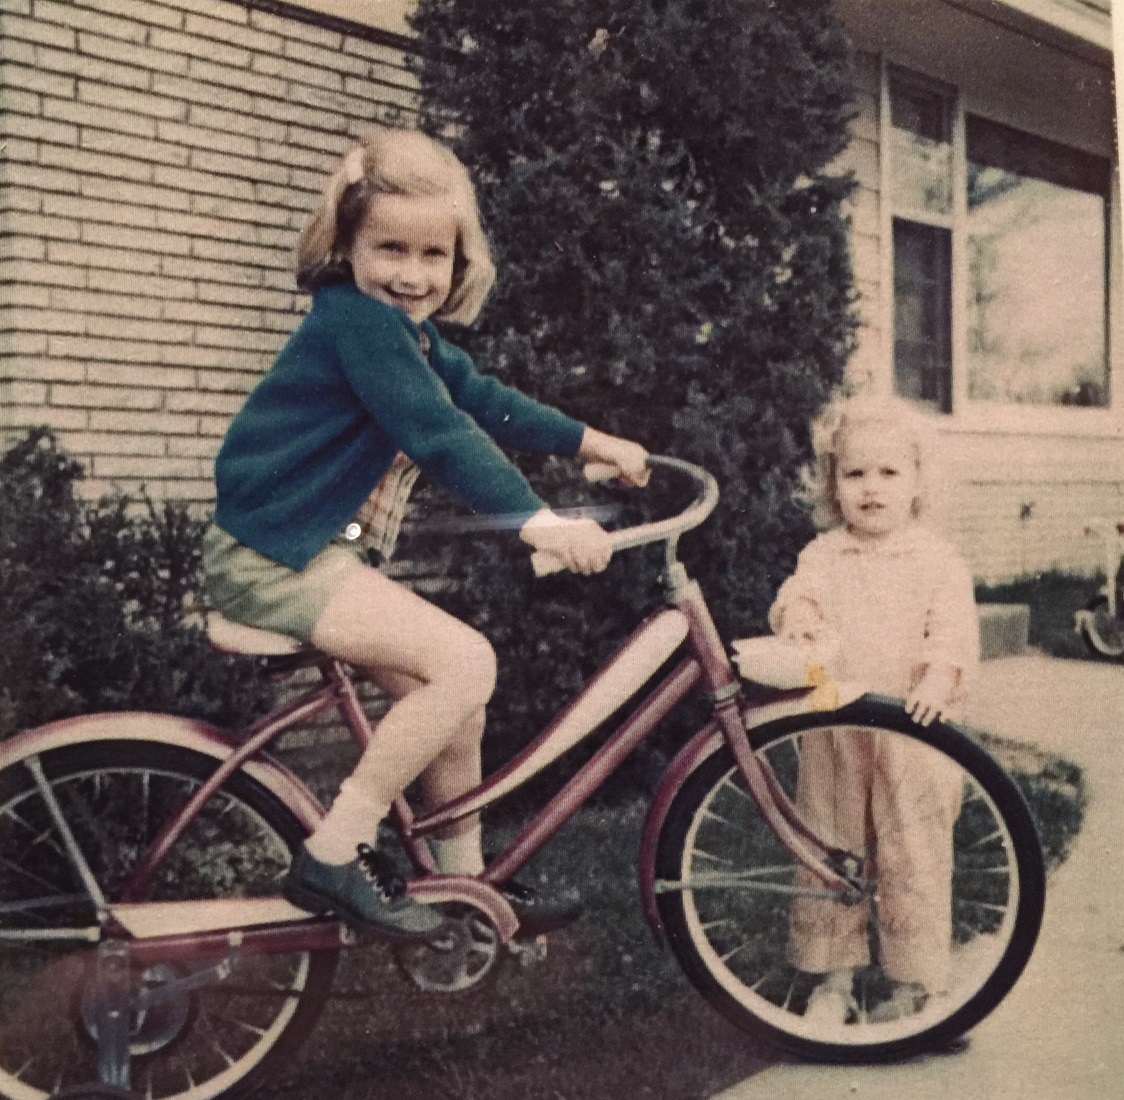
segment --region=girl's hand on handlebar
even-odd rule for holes
[[[536,550],[558,559],[564,567],[574,572],[585,574],[600,572],[608,566],[613,550],[611,537],[597,522],[587,518],[572,519],[559,516],[547,509],[543,509],[528,520],[520,531],[520,538]]]
[[[587,427],[578,453],[580,457],[588,461],[604,463],[616,468],[616,475],[624,484],[635,487],[647,485],[650,475],[647,450],[639,444],[622,438],[609,435]]]

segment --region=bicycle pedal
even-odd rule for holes
[[[546,959],[548,952],[548,942],[545,934],[526,940],[512,940],[508,945],[509,952],[523,968],[538,964]]]

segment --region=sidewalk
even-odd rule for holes
[[[1032,655],[985,661],[968,720],[973,725],[1059,752],[1084,767],[1090,795],[1086,821],[1070,858],[1049,880],[1045,921],[1036,952],[1018,985],[996,1011],[973,1031],[970,1049],[961,1055],[929,1057],[893,1066],[849,1067],[779,1064],[719,1094],[713,1100],[900,1100],[1106,1100],[1121,1096],[1124,1064],[1124,665],[1058,660]]]

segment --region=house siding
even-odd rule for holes
[[[291,257],[298,235],[338,154],[372,122],[408,119],[416,103],[399,36],[301,14],[291,7],[225,0],[0,0],[0,259],[0,432],[9,439],[30,425],[48,423],[87,469],[91,495],[116,486],[194,501],[212,499],[211,463],[229,418],[295,326],[308,303],[295,289]]]
[[[882,64],[897,64],[955,86],[969,109],[1014,126],[1114,160],[1111,55],[1091,57],[1035,39],[941,0],[839,0],[852,33],[858,101],[850,142],[837,167],[854,173],[858,186],[849,207],[853,264],[861,325],[849,372],[855,384],[885,390],[892,388],[893,362],[890,214],[883,191],[880,111]],[[977,577],[995,581],[1054,568],[1091,573],[1102,563],[1102,549],[1082,532],[1091,517],[1124,519],[1124,398],[1120,232],[1119,195],[1112,210],[1111,289],[1112,408],[1108,411],[1016,408],[960,401],[951,416],[936,417],[946,475],[938,522],[966,555]],[[985,50],[991,62],[985,65],[972,50]],[[895,18],[903,32],[895,37]]]

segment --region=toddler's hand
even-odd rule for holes
[[[543,509],[526,522],[520,532],[520,537],[535,549],[557,558],[567,569],[583,574],[598,573],[607,567],[612,555],[612,545],[610,535],[594,520],[583,518],[573,519],[561,517],[547,509]]]
[[[784,608],[778,633],[791,642],[814,642],[821,639],[825,631],[826,621],[818,606],[807,598],[798,598]]]
[[[920,679],[910,692],[905,703],[907,712],[915,722],[926,727],[943,714],[953,697],[960,681],[960,670],[952,666],[930,665],[924,671]]]
[[[619,472],[619,479],[627,485],[641,487],[647,484],[651,473],[647,465],[648,453],[644,447],[634,442],[587,428],[584,434],[579,452],[580,457],[614,466]]]

